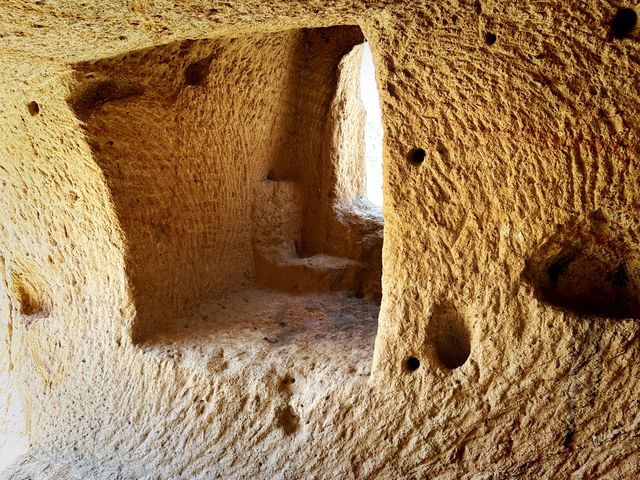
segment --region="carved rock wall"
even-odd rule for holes
[[[640,324],[637,318],[640,86],[638,33],[629,12],[615,19],[623,5],[607,1],[569,2],[446,1],[438,2],[242,2],[214,4],[198,1],[111,0],[99,2],[7,0],[0,5],[1,105],[0,176],[0,255],[4,260],[3,337],[11,352],[12,376],[22,395],[31,452],[3,474],[9,478],[370,478],[635,478],[638,474]],[[336,131],[332,114],[341,61],[361,39],[358,29],[343,28],[325,44],[326,31],[302,30],[357,24],[371,45],[377,69],[384,128],[384,233],[381,304],[376,333],[377,304],[349,280],[347,293],[326,290],[303,296],[267,290],[255,280],[252,204],[276,157],[272,179],[301,181],[304,202],[297,259],[329,257],[334,268],[372,263],[380,237],[379,224],[355,210],[333,217],[330,148]],[[317,71],[291,87],[290,67],[316,53]],[[211,96],[196,96],[203,70]],[[141,315],[149,298],[152,316]]]

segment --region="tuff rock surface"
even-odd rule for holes
[[[627,3],[606,1],[323,1],[3,0],[0,4],[0,370],[1,430],[8,433],[5,443],[28,437],[29,451],[0,475],[7,479],[101,478],[390,478],[637,478],[640,474],[640,148],[640,37]],[[362,200],[362,113],[357,86],[358,61],[364,39],[370,43],[375,61],[384,127],[384,234],[380,215]]]

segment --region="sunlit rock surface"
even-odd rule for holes
[[[7,479],[110,478],[359,478],[637,478],[640,474],[639,204],[640,38],[631,6],[608,2],[443,1],[439,2],[253,1],[226,2],[143,0],[6,0],[0,3],[0,339],[0,434],[0,452],[25,452],[1,474]],[[364,41],[370,45],[380,99],[383,139],[384,232],[381,213],[365,199],[365,118],[359,80]]]

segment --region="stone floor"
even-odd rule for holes
[[[373,353],[379,307],[376,302],[358,298],[346,292],[296,295],[268,289],[250,289],[233,293],[201,304],[189,314],[176,320],[172,328],[160,331],[139,346],[147,354],[163,356],[178,362],[184,367],[233,375],[239,368],[259,362],[262,368],[268,363],[279,368],[295,367],[294,362],[308,363],[306,370],[312,371],[317,368],[324,374],[334,371],[343,374],[360,374],[368,376]]]

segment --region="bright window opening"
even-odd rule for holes
[[[374,206],[382,207],[383,200],[382,185],[382,144],[383,134],[380,103],[377,89],[374,64],[371,50],[369,44],[365,42],[363,50],[360,77],[360,83],[361,99],[366,113],[365,134],[365,161],[366,183],[366,197]]]

